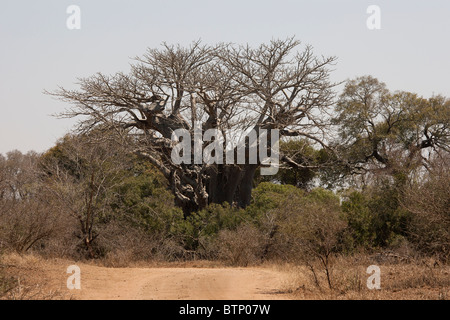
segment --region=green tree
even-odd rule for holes
[[[336,109],[337,115],[333,122],[337,125],[341,141],[339,144],[343,158],[362,171],[383,172],[399,180],[404,180],[413,170],[427,165],[427,154],[439,151],[450,152],[450,100],[441,96],[434,96],[428,99],[420,97],[416,94],[402,91],[390,92],[384,83],[370,76],[365,76],[348,81],[338,101]]]
[[[111,207],[114,212],[115,219],[120,219],[133,226],[153,235],[168,236],[172,227],[178,220],[182,218],[182,214],[180,210],[174,206],[173,196],[168,187],[167,182],[159,171],[149,162],[133,155],[129,155],[126,162],[131,166],[125,173],[122,183],[114,189],[115,198],[111,204]]]
[[[434,96],[427,99],[410,92],[401,91],[391,92],[384,83],[370,76],[365,76],[348,81],[337,103],[334,124],[338,127],[340,157],[358,174],[364,188],[362,194],[352,194],[343,206],[357,244],[366,244],[373,240],[372,246],[389,246],[399,237],[405,237],[410,215],[400,205],[407,186],[415,176],[420,175],[430,167],[430,160],[437,155],[444,155],[450,153],[450,100],[441,96]]]
[[[321,177],[326,170],[326,165],[329,161],[328,152],[323,149],[318,150],[313,147],[310,142],[304,139],[298,140],[280,141],[280,152],[283,156],[282,157],[283,164],[276,175],[270,176],[258,176],[258,180],[257,183],[261,181],[267,181],[278,182],[282,184],[289,184],[306,190],[310,188],[315,178]]]
[[[354,247],[362,247],[369,249],[392,246],[396,244],[400,239],[404,239],[407,235],[407,227],[409,222],[410,216],[406,210],[401,207],[400,202],[401,196],[398,189],[388,182],[366,188],[363,192],[355,191],[351,192],[342,203],[342,209],[346,220],[348,224]]]
[[[375,242],[376,235],[373,229],[373,216],[368,204],[369,200],[365,194],[357,191],[353,191],[348,195],[346,200],[342,202],[342,209],[350,231],[353,246],[358,247],[371,248]]]

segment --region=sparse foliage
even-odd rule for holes
[[[20,252],[26,252],[44,240],[51,238],[61,227],[62,218],[58,210],[56,210],[54,200],[51,195],[42,192],[44,184],[40,176],[39,163],[39,155],[33,153],[23,154],[18,151],[14,151],[7,154],[6,158],[0,157],[0,249],[7,248]]]
[[[206,207],[210,203],[235,203],[242,208],[250,204],[253,179],[257,168],[261,166],[261,159],[255,164],[224,164],[193,164],[176,165],[171,158],[174,143],[171,138],[176,129],[188,129],[192,138],[196,120],[200,122],[202,132],[208,129],[217,129],[226,137],[225,131],[242,133],[252,128],[259,136],[261,130],[279,129],[282,136],[302,137],[324,146],[324,138],[327,121],[326,115],[333,102],[333,85],[329,80],[329,68],[335,61],[334,57],[316,57],[309,46],[298,52],[300,43],[293,39],[273,41],[256,47],[222,44],[210,46],[195,42],[188,48],[164,44],[162,49],[149,49],[145,55],[136,59],[129,74],[119,73],[111,77],[101,74],[80,80],[80,89],[75,91],[62,89],[52,94],[74,106],[62,115],[70,118],[83,116],[79,126],[82,131],[89,131],[100,126],[112,127],[121,135],[132,135],[134,139],[129,149],[152,162],[168,180],[177,205],[183,209],[185,215]],[[215,156],[225,160],[225,154]],[[202,150],[210,143],[203,142]]]
[[[436,156],[431,163],[429,169],[426,174],[412,183],[405,189],[401,204],[403,208],[410,212],[411,218],[408,228],[408,235],[411,240],[422,253],[430,254],[434,254],[444,261],[448,261],[450,257],[450,175],[449,169],[450,157],[441,158]]]
[[[80,226],[78,237],[92,259],[100,253],[95,250],[94,240],[98,237],[97,223],[106,220],[111,213],[110,205],[114,198],[114,190],[123,182],[124,172],[127,168],[127,164],[123,159],[124,153],[105,135],[99,135],[92,132],[89,137],[85,136],[74,137],[68,136],[55,147],[47,152],[42,162],[47,178],[46,190],[58,200],[58,208],[63,214],[76,220]]]

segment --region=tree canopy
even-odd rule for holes
[[[402,91],[390,92],[384,83],[370,76],[365,76],[348,81],[337,103],[334,123],[338,125],[340,138],[339,145],[346,158],[356,166],[364,170],[377,169],[386,171],[392,174],[406,174],[419,167],[427,166],[433,154],[440,153],[448,153],[450,149],[450,100],[442,96],[434,96],[428,99],[421,97],[414,93]]]
[[[309,45],[300,50],[300,42],[292,39],[275,40],[257,47],[230,44],[204,45],[197,41],[186,47],[163,44],[161,49],[150,49],[141,57],[136,58],[129,74],[120,73],[110,76],[99,73],[89,78],[79,79],[79,90],[67,90],[62,88],[52,94],[73,105],[62,116],[81,117],[79,129],[84,132],[99,127],[114,128],[119,137],[132,136],[126,142],[130,150],[148,159],[159,169],[169,182],[177,203],[186,214],[205,207],[209,203],[235,203],[244,208],[250,203],[252,183],[256,170],[263,165],[260,156],[256,163],[235,164],[175,164],[171,157],[174,146],[172,135],[176,129],[185,129],[194,134],[195,123],[200,123],[202,133],[209,129],[216,129],[225,136],[225,131],[240,134],[252,129],[260,136],[263,130],[277,129],[282,137],[289,136],[302,137],[325,147],[325,127],[329,122],[328,114],[333,103],[335,85],[329,81],[330,67],[335,61],[334,57],[316,57]],[[202,149],[213,142],[204,140]]]

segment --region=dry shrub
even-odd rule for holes
[[[421,261],[404,262],[396,261],[392,263],[378,265],[381,271],[381,290],[369,290],[366,285],[366,281],[370,275],[365,272],[369,265],[378,264],[368,256],[357,261],[352,257],[342,258],[336,265],[335,271],[336,291],[338,298],[355,298],[366,299],[375,297],[378,299],[443,299],[448,296],[450,286],[449,267],[444,265],[430,265]]]
[[[55,258],[63,258],[75,260],[81,260],[85,255],[80,252],[80,239],[76,236],[79,228],[77,221],[75,219],[66,216],[65,218],[60,220],[58,227],[50,238],[40,244],[33,252],[37,253],[42,256],[48,259]]]
[[[23,154],[18,151],[7,153],[6,159],[0,155],[0,249],[22,253],[41,249],[49,241],[55,237],[58,232],[65,229],[64,220],[56,206],[52,195],[46,192],[44,186],[38,164],[39,156],[34,153]]]
[[[263,251],[263,238],[261,233],[257,228],[252,225],[247,223],[243,223],[234,230],[223,230],[219,232],[217,240],[218,250],[218,258],[227,264],[235,266],[246,266],[260,263]]]
[[[181,244],[172,238],[168,238],[161,236],[156,236],[154,241],[156,242],[155,248],[156,248],[154,256],[155,260],[162,261],[167,261],[171,262],[172,261],[184,260],[186,251]]]
[[[279,226],[278,231],[284,244],[284,255],[289,257],[290,261],[298,261],[306,265],[311,272],[316,286],[321,288],[320,274],[324,273],[326,277],[326,282],[329,288],[332,288],[334,284],[332,279],[333,271],[334,257],[340,249],[341,235],[346,227],[346,223],[341,218],[341,212],[339,204],[339,200],[332,192],[321,189],[316,189],[305,197],[292,198],[281,207],[275,210],[274,214],[277,220]]]
[[[42,244],[52,238],[57,233],[64,229],[64,224],[63,217],[55,210],[50,201],[43,199],[33,199],[29,200],[13,201],[12,200],[7,210],[0,212],[0,240],[3,247],[14,250],[18,252],[26,252]]]
[[[336,257],[333,270],[334,290],[337,293],[342,295],[347,293],[360,294],[365,291],[368,291],[367,284],[367,279],[370,275],[366,273],[367,267],[374,264],[368,255],[362,254],[357,254],[353,256],[340,256]]]
[[[387,266],[385,267],[387,275],[386,283],[386,287],[388,290],[397,291],[412,289],[428,288],[429,289],[445,289],[446,287],[447,293],[450,288],[450,274],[449,276],[450,268],[444,265],[444,266],[434,263],[430,263],[425,260],[419,263],[403,264],[397,267],[393,266]]]
[[[332,274],[333,288],[329,289],[326,285],[326,275],[322,272],[317,274],[321,287],[317,286],[307,266],[292,266],[289,271],[292,275],[290,283],[286,284],[286,291],[291,292],[298,298],[307,299],[361,299],[365,300],[374,299],[402,300],[407,299],[448,299],[450,295],[450,269],[448,265],[439,264],[433,259],[426,259],[408,262],[396,262],[380,264],[371,256],[366,254],[356,254],[352,256],[340,256],[335,259]],[[371,274],[366,273],[367,268],[372,265],[380,266],[381,290],[371,290],[367,288],[367,280]]]
[[[102,261],[107,267],[125,267],[137,260],[146,260],[151,258],[154,250],[155,244],[149,237],[139,230],[128,226],[122,223],[113,220],[101,227],[96,245],[96,251],[100,252]]]
[[[7,153],[6,159],[0,155],[0,248],[12,250],[23,253],[28,251],[45,241],[51,238],[61,225],[62,216],[56,208],[54,200],[51,195],[44,191],[44,186],[39,168],[38,162],[39,156],[34,153],[23,154],[18,151]]]
[[[178,243],[169,237],[157,234],[150,234],[140,229],[131,226],[124,222],[120,222],[112,220],[100,228],[99,232],[100,236],[97,238],[96,250],[101,253],[101,262],[108,267],[126,267],[134,264],[138,262],[153,261],[172,261],[177,260],[183,256],[184,250]]]
[[[0,252],[0,299],[4,299],[8,295],[10,291],[17,287],[17,279],[6,272],[7,268],[7,266],[3,263],[3,259],[2,252]]]
[[[13,277],[5,275],[1,270],[0,273],[0,300],[3,299],[8,299],[10,292],[14,290],[18,285],[17,281],[18,280]]]
[[[31,254],[21,255],[14,253],[4,254],[3,258],[0,262],[0,300],[57,300],[71,298],[58,289],[52,288],[49,284],[49,279],[43,278],[46,268],[44,262],[41,257]]]
[[[445,157],[438,157],[432,161],[428,172],[422,177],[422,181],[416,182],[410,185],[405,189],[402,201],[402,206],[411,213],[411,217],[408,230],[409,237],[421,253],[428,255],[434,255],[439,256],[440,260],[445,262],[450,260],[450,172],[448,168],[450,164],[450,156]]]
[[[336,295],[351,292],[360,292],[366,288],[366,280],[368,276],[365,273],[365,269],[364,265],[360,265],[353,261],[346,261],[339,257],[335,257],[332,266],[328,266],[328,271],[324,267],[322,262],[317,259],[311,260],[306,263],[299,264],[299,263],[290,264],[288,271],[291,275],[290,283],[286,283],[286,291],[295,294],[303,299],[327,299]],[[331,289],[327,280],[332,279],[332,287]]]
[[[4,297],[8,300],[64,300],[64,295],[58,291],[54,290],[47,290],[44,284],[38,284],[30,285],[27,281],[23,282],[19,278],[16,285],[10,290],[8,292]]]

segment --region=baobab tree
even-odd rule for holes
[[[174,163],[172,153],[178,141],[173,139],[173,133],[178,129],[185,129],[194,137],[196,124],[200,129],[201,136],[209,129],[214,129],[226,136],[225,132],[240,133],[252,130],[260,137],[263,131],[276,130],[281,137],[301,137],[325,147],[325,129],[329,118],[327,113],[333,102],[335,85],[329,79],[330,67],[336,61],[335,57],[316,57],[311,47],[306,46],[299,50],[300,42],[292,38],[284,40],[275,40],[254,48],[248,45],[221,44],[215,45],[202,45],[199,40],[188,47],[163,44],[161,49],[150,49],[142,56],[135,59],[128,74],[120,73],[110,76],[99,73],[93,76],[79,80],[79,90],[68,90],[61,88],[51,94],[73,105],[60,116],[81,118],[79,131],[88,131],[98,127],[114,129],[120,138],[125,137],[130,150],[151,161],[166,177],[176,200],[176,204],[181,207],[186,215],[211,203],[222,203],[226,202],[244,207],[250,203],[254,175],[264,164],[260,156],[256,162],[235,163]],[[300,164],[280,154],[280,160],[290,165],[308,167],[307,163]],[[202,140],[201,150],[215,142]],[[250,147],[248,141],[245,145],[247,160]],[[214,157],[225,158],[225,152]],[[267,149],[273,147],[273,143],[267,143]]]

